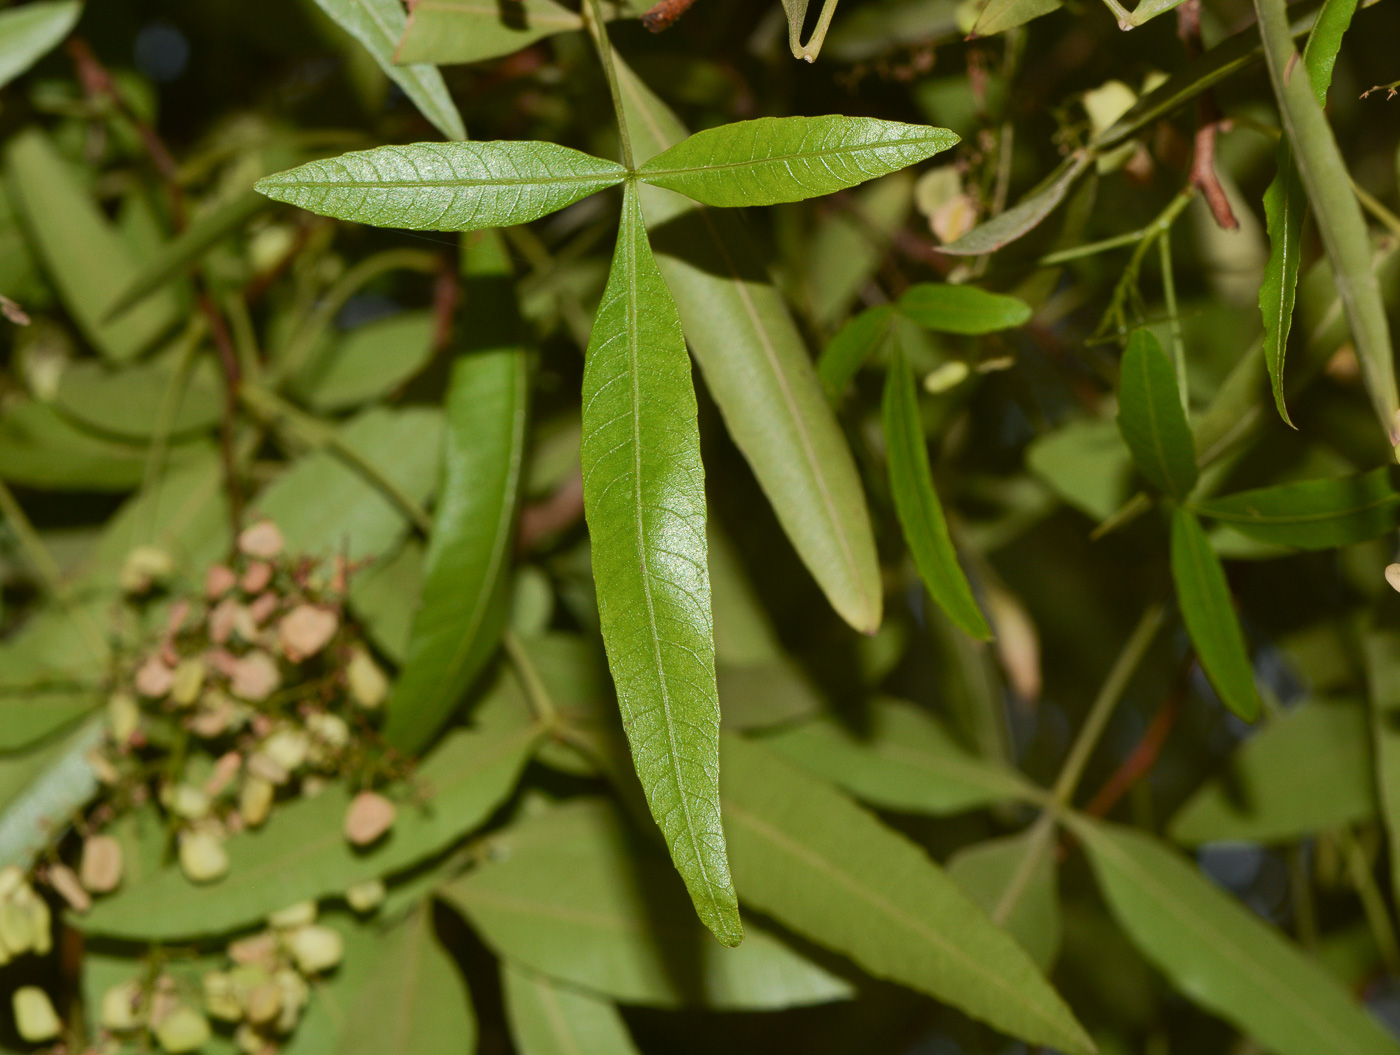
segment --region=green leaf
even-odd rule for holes
[[[1074,1016],[1017,943],[995,925],[917,845],[887,827],[826,783],[805,773],[760,744],[725,735],[722,753],[724,807],[736,881],[746,903],[820,945],[846,955],[873,976],[915,988],[1017,1038],[1087,1055],[1095,1047]]]
[[[1031,317],[1030,305],[1014,297],[991,293],[974,286],[925,283],[910,286],[899,298],[898,312],[931,331],[970,335],[978,335],[1023,326]]]
[[[436,322],[430,310],[405,312],[356,326],[337,341],[324,344],[324,353],[306,367],[295,385],[309,407],[321,412],[342,411],[365,403],[395,390],[419,373],[433,357]]]
[[[1062,5],[1062,0],[988,0],[973,26],[972,37],[982,37],[994,35],[1016,27],[1059,9]]]
[[[1198,478],[1194,441],[1177,384],[1177,375],[1170,358],[1150,331],[1140,329],[1132,333],[1121,362],[1118,398],[1118,427],[1140,473],[1155,487],[1179,499],[1187,496]]]
[[[441,945],[433,932],[431,906],[424,904],[382,937],[369,957],[373,965],[356,994],[335,1049],[337,1055],[447,1055],[475,1051],[477,1032],[475,1015],[464,980],[452,956]]]
[[[578,13],[552,0],[517,0],[505,9],[495,0],[416,0],[411,4],[406,28],[394,56],[397,63],[431,63],[441,65],[476,62],[512,53],[548,36],[583,29],[584,22]],[[619,5],[604,3],[604,18],[621,17],[624,13]]]
[[[985,640],[993,637],[958,561],[933,482],[913,374],[902,353],[896,348],[886,379],[882,415],[891,488],[903,534],[922,579],[931,596],[958,626],[974,637]]]
[[[1188,633],[1202,667],[1223,703],[1244,721],[1253,721],[1259,715],[1260,703],[1254,684],[1252,668],[1243,633],[1235,613],[1223,568],[1199,523],[1190,511],[1178,507],[1172,511],[1171,541],[1171,567],[1179,604]]]
[[[326,557],[340,552],[353,563],[392,552],[411,528],[402,509],[364,476],[327,450],[299,459],[252,500],[249,511],[271,518],[283,532],[289,552]],[[439,410],[422,408],[396,410],[373,407],[340,427],[340,439],[380,471],[414,501],[424,504],[436,485],[441,461],[443,418]]]
[[[1036,836],[1029,831],[1001,838],[988,840],[959,850],[947,862],[947,873],[969,897],[991,915],[1013,884],[1021,881],[1021,871],[1029,854],[1034,853],[1034,867],[1004,925],[1006,930],[1024,947],[1042,970],[1048,972],[1058,955],[1061,939],[1061,916],[1059,903],[1057,866],[1052,852],[1033,847]]]
[[[1390,618],[1377,618],[1375,622],[1362,628],[1361,641],[1368,685],[1370,729],[1375,751],[1376,793],[1388,834],[1392,892],[1400,892],[1400,872],[1396,869],[1400,858],[1400,842],[1395,837],[1400,828],[1400,630],[1394,624],[1393,606],[1382,606],[1381,613]]]
[[[1169,830],[1173,838],[1190,845],[1225,839],[1283,843],[1373,817],[1376,811],[1367,716],[1363,708],[1350,702],[1318,702],[1305,703],[1286,712],[1243,743],[1231,758],[1224,773],[1198,790],[1173,817]]]
[[[396,823],[382,844],[366,853],[348,843],[341,828],[353,792],[339,784],[315,797],[278,805],[262,828],[233,835],[224,845],[231,863],[227,875],[214,884],[193,885],[178,868],[166,868],[146,882],[124,884],[116,893],[99,901],[82,920],[83,930],[126,939],[159,941],[219,934],[249,925],[292,903],[340,894],[357,882],[393,875],[445,849],[486,820],[512,790],[541,732],[522,718],[525,707],[521,691],[512,679],[501,683],[478,712],[477,728],[450,732],[415,771],[413,787],[432,789],[428,802],[415,802],[407,785],[389,790],[400,799]]]
[[[659,212],[647,201],[647,216],[653,226],[658,265],[675,299],[685,333],[729,433],[745,457],[795,550],[841,617],[858,630],[872,633],[880,623],[882,603],[880,575],[869,511],[850,448],[823,394],[801,335],[739,217],[698,208],[662,189],[642,187],[639,193],[668,198]],[[627,67],[619,62],[618,71],[634,147],[639,159],[670,145],[685,133],[677,118]],[[656,229],[659,214],[672,220]]]
[[[1394,422],[1400,407],[1393,362],[1394,354],[1380,284],[1371,263],[1372,247],[1360,206],[1352,190],[1350,176],[1310,77],[1289,75],[1301,58],[1294,47],[1284,0],[1255,0],[1265,57],[1299,175],[1317,219],[1318,232],[1337,278],[1337,285],[1373,408],[1391,446],[1397,444]]]
[[[344,957],[335,971],[312,986],[310,998],[301,1018],[292,1034],[283,1040],[278,1050],[284,1055],[337,1055],[339,1045],[357,1006],[361,990],[376,972],[379,955],[394,939],[397,928],[385,927],[381,921],[389,915],[385,902],[376,919],[366,922],[355,919],[347,911],[321,908],[317,922],[338,932],[344,943]]]
[[[265,198],[251,190],[246,190],[218,203],[200,215],[175,238],[163,245],[129,282],[106,310],[104,320],[113,320],[180,275],[200,260],[219,242],[242,227],[268,205]]]
[[[53,404],[84,426],[128,440],[149,441],[154,434],[166,392],[176,373],[168,362],[141,363],[114,370],[95,360],[74,362],[63,369]],[[185,381],[170,423],[171,436],[210,429],[220,421],[223,407],[222,383],[211,357],[200,358]]]
[[[1072,814],[1069,823],[1085,847],[1106,900],[1136,946],[1190,999],[1238,1026],[1277,1055],[1393,1055],[1395,1045],[1376,1022],[1351,999],[1337,980],[1252,912],[1201,875],[1197,869],[1153,837]]]
[[[1264,353],[1276,406],[1285,423],[1292,425],[1284,403],[1283,372],[1286,348],[1292,319],[1301,253],[1301,235],[1308,202],[1287,137],[1280,140],[1277,151],[1277,174],[1265,192],[1264,202],[1270,251],[1259,301],[1265,329]],[[1326,0],[1303,53],[1303,61],[1319,103],[1323,105],[1341,41],[1357,7],[1357,0]]]
[[[1118,429],[1112,421],[1079,419],[1070,421],[1054,431],[1039,437],[1030,444],[1026,453],[1027,468],[1068,503],[1095,520],[1102,521],[1118,510],[1129,497],[1132,477],[1132,460]]]
[[[1022,237],[1045,220],[1064,199],[1075,182],[1088,168],[1093,158],[1088,152],[1079,152],[1064,161],[1059,168],[1028,194],[1015,206],[973,229],[953,242],[937,247],[940,254],[977,256],[993,252]]]
[[[798,765],[843,788],[860,799],[882,809],[937,815],[955,814],[983,806],[1031,799],[1033,790],[1015,771],[978,757],[959,744],[938,719],[915,705],[895,700],[872,701],[860,732],[852,731],[829,717],[776,732],[761,742]]]
[[[824,333],[838,324],[854,309],[862,293],[870,287],[893,248],[897,235],[905,230],[914,209],[915,180],[911,171],[900,171],[874,181],[851,193],[847,208],[832,209],[820,214],[814,231],[795,269],[800,277],[805,314],[814,328]]]
[[[82,11],[81,0],[42,0],[0,12],[0,88],[22,74],[66,37],[76,23]]]
[[[584,497],[601,626],[624,725],[648,803],[704,923],[728,946],[743,939],[720,820],[717,768],[719,719],[705,531],[706,505],[694,392],[679,316],[648,244],[634,185],[627,184],[614,261],[590,337],[583,378],[582,462]]]
[[[959,137],[950,130],[874,119],[831,115],[816,117],[768,117],[722,125],[696,133],[641,165],[636,174],[640,180],[684,194],[710,206],[732,207],[766,205],[798,201],[839,191],[918,163],[959,143]]]
[[[109,360],[128,361],[144,351],[177,321],[181,307],[172,290],[163,291],[116,321],[105,321],[106,309],[122,292],[130,276],[142,269],[139,257],[89,195],[72,168],[44,133],[31,128],[12,139],[5,152],[10,191],[16,208],[55,288],[86,339]]]
[[[572,988],[556,984],[546,976],[504,960],[501,967],[503,995],[512,1038],[519,1055],[639,1055],[621,1015],[610,1002]]]
[[[665,857],[653,845],[630,834],[609,802],[580,798],[518,823],[492,837],[493,853],[477,869],[443,887],[439,894],[468,918],[487,945],[505,960],[624,1003],[667,1008],[693,1006],[732,1010],[776,1009],[850,998],[852,988],[752,924],[742,945],[730,951],[708,939]]]
[[[27,872],[54,838],[55,828],[65,829],[70,819],[82,811],[99,790],[98,778],[88,760],[88,753],[101,742],[106,730],[104,718],[92,718],[67,737],[56,751],[43,753],[36,771],[23,772],[26,779],[22,789],[9,795],[0,814],[0,869],[15,865]],[[12,778],[21,774],[6,774]]]
[[[782,0],[789,26],[789,45],[792,56],[812,64],[818,56],[839,0],[823,0],[821,12],[815,25],[805,44],[801,42],[801,34],[806,22],[809,0]]]
[[[403,66],[395,65],[394,52],[405,30],[407,17],[399,0],[315,0],[318,6],[343,29],[360,41],[386,75],[398,85],[423,115],[447,138],[453,140],[466,140],[466,130],[439,71],[432,66],[423,64]]]
[[[254,188],[272,199],[286,202],[319,214],[378,226],[424,230],[469,231],[526,223],[556,211],[594,193],[622,182],[625,171],[620,165],[550,142],[422,143],[351,152],[332,159],[315,161],[259,180]]]
[[[376,647],[400,666],[407,656],[413,621],[421,599],[424,579],[424,546],[416,538],[409,538],[394,556],[376,562],[352,577],[350,584],[350,604]]]
[[[529,395],[527,352],[517,347],[465,354],[456,363],[446,401],[447,437],[444,480],[426,558],[422,602],[415,617],[406,660],[387,704],[386,740],[399,750],[412,754],[427,745],[495,652],[507,613],[510,564]]]
[[[821,353],[817,366],[818,375],[829,399],[834,402],[841,397],[859,370],[889,338],[895,310],[889,305],[881,305],[856,314],[831,339]]]
[[[1400,519],[1400,498],[1390,468],[1381,468],[1366,473],[1331,479],[1301,481],[1236,493],[1195,503],[1192,508],[1200,515],[1225,523],[1248,537],[1271,544],[1308,549],[1327,549],[1377,538],[1395,529]]]

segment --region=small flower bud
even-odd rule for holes
[[[171,1055],[180,1055],[197,1050],[211,1039],[212,1031],[208,1021],[202,1013],[186,1004],[179,1004],[156,1025],[154,1031],[156,1039],[162,1049]]]
[[[307,899],[296,903],[274,913],[267,918],[269,926],[279,929],[293,929],[310,925],[315,922],[317,915],[317,905],[315,901]]]
[[[203,975],[202,982],[205,1008],[209,1015],[222,1021],[237,1022],[243,1018],[244,1009],[238,988],[229,973],[220,971],[210,971]]]
[[[174,572],[174,561],[168,553],[155,547],[139,546],[127,553],[119,573],[119,584],[124,593],[131,595],[141,595],[147,593],[154,587],[167,581]]]
[[[149,698],[156,699],[163,697],[171,691],[174,683],[174,671],[157,656],[152,656],[145,661],[137,671],[134,678],[135,687],[140,694]]]
[[[245,1022],[239,1025],[234,1034],[234,1042],[239,1051],[246,1055],[261,1055],[275,1050],[271,1044],[251,1025]]]
[[[362,846],[372,843],[384,835],[394,823],[396,812],[394,805],[383,796],[373,792],[364,791],[356,795],[346,813],[344,824],[344,834],[353,845]]]
[[[249,564],[239,581],[239,588],[247,594],[257,594],[266,589],[273,577],[273,568],[271,564],[260,561]]]
[[[284,653],[290,661],[297,663],[321,651],[329,642],[339,627],[339,618],[333,611],[302,603],[281,619],[278,625],[278,638]]]
[[[343,956],[344,949],[342,936],[336,931],[324,926],[312,925],[300,928],[293,933],[289,943],[291,955],[298,969],[304,974],[316,974],[324,972],[339,964]]]
[[[198,699],[206,677],[206,667],[204,661],[196,656],[182,660],[175,668],[170,696],[172,701],[178,706],[183,707],[191,705]]]
[[[0,870],[0,899],[7,898],[25,884],[25,872],[16,865],[8,865]]]
[[[85,913],[91,909],[91,897],[81,884],[77,875],[68,866],[61,864],[55,864],[48,869],[48,882],[77,913]]]
[[[1385,577],[1388,584],[1395,590],[1400,591],[1400,563],[1392,563],[1385,568]]]
[[[275,982],[269,980],[257,986],[248,992],[245,1003],[245,1009],[248,1020],[255,1025],[265,1025],[276,1019],[281,1008],[282,990]]]
[[[284,547],[284,539],[279,529],[270,521],[264,520],[244,529],[238,537],[238,549],[247,556],[259,559],[269,560],[279,555]]]
[[[205,589],[205,597],[210,601],[217,601],[230,591],[236,585],[237,575],[233,570],[223,564],[216,564],[209,567],[206,574]]]
[[[281,674],[273,657],[264,651],[255,650],[235,661],[230,678],[230,688],[234,695],[248,701],[259,702],[267,699],[281,684]]]
[[[346,669],[346,675],[351,699],[361,707],[370,710],[378,708],[387,696],[389,685],[388,678],[364,648],[356,647]]]
[[[281,1010],[274,1027],[277,1032],[285,1035],[290,1033],[295,1029],[301,1013],[309,998],[310,992],[305,980],[294,970],[284,968],[275,972],[274,981],[282,991]]]
[[[188,878],[195,882],[209,882],[220,878],[227,872],[229,865],[227,853],[219,840],[208,832],[195,831],[186,833],[181,837],[178,854],[181,867]]]
[[[323,712],[309,714],[305,721],[306,728],[311,735],[327,747],[337,751],[344,749],[348,744],[350,737],[349,725],[337,715]]]
[[[55,1039],[61,1032],[61,1023],[46,992],[35,986],[23,986],[15,990],[12,1000],[16,1029],[22,1039],[30,1043],[37,1043]]]
[[[139,728],[141,716],[137,700],[127,692],[115,692],[109,697],[107,705],[107,718],[113,741],[119,745],[125,745]]]
[[[100,1012],[101,1022],[104,1028],[114,1032],[127,1032],[139,1028],[142,1024],[140,1012],[142,993],[140,985],[135,981],[127,981],[113,986],[106,990],[101,999]]]
[[[259,752],[269,758],[282,769],[290,773],[300,768],[305,762],[310,744],[306,735],[302,730],[284,728],[275,732],[260,744]]]
[[[91,835],[84,841],[79,873],[82,884],[87,890],[98,894],[110,892],[119,884],[123,870],[123,854],[121,844],[113,837],[106,835]]]
[[[271,932],[264,932],[231,943],[228,948],[229,957],[242,968],[269,971],[275,963],[277,955],[277,939]],[[235,980],[242,986],[248,979],[236,969],[234,973]],[[259,976],[254,984],[259,984],[265,979]]]
[[[345,892],[345,900],[356,913],[366,914],[377,908],[383,901],[386,895],[386,888],[381,879],[372,879],[349,887]]]
[[[172,813],[187,820],[199,820],[208,815],[211,809],[210,797],[200,788],[182,783],[167,788],[162,797],[163,802]]]
[[[259,776],[249,774],[244,780],[239,799],[239,813],[247,827],[258,827],[265,821],[271,809],[275,794],[274,784]]]

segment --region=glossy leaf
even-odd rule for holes
[[[949,130],[873,119],[832,116],[766,118],[727,124],[696,133],[639,166],[638,179],[684,194],[706,205],[726,207],[765,205],[798,201],[839,191],[915,164],[956,145],[960,138]]]
[[[1171,566],[1179,604],[1185,625],[1202,667],[1223,703],[1244,721],[1253,721],[1258,715],[1260,706],[1244,636],[1236,615],[1223,569],[1198,521],[1189,510],[1178,508],[1172,512],[1171,541]]]
[[[557,984],[545,976],[507,961],[501,963],[502,990],[512,1037],[519,1055],[639,1055],[621,1015],[610,1002],[574,988]]]
[[[851,451],[823,394],[801,335],[739,217],[696,208],[667,191],[643,186],[648,221],[653,227],[658,266],[674,296],[686,337],[732,438],[745,457],[794,548],[835,609],[853,627],[868,634],[879,626],[882,606],[881,583],[870,516]],[[621,63],[618,70],[636,155],[643,158],[676,142],[685,132],[673,113]],[[662,216],[672,221],[658,227]]]
[[[759,744],[726,735],[722,755],[726,827],[732,844],[735,878],[745,902],[821,946],[845,954],[873,976],[915,988],[1019,1039],[1087,1055],[1095,1046],[1019,944],[995,925],[917,845],[885,826],[832,787],[802,771]]]
[[[319,214],[378,226],[424,230],[469,231],[520,224],[534,220],[623,181],[622,166],[553,143],[499,142],[473,143],[422,143],[352,152],[333,159],[312,162],[259,180],[255,189],[268,196]]]
[[[1013,207],[978,226],[955,241],[938,247],[939,252],[951,255],[981,255],[995,251],[1027,234],[1047,218],[1064,199],[1073,185],[1089,166],[1092,157],[1085,152],[1070,157],[1050,176]]]
[[[1169,825],[1172,837],[1188,845],[1228,839],[1279,843],[1338,828],[1375,816],[1376,808],[1367,716],[1363,708],[1351,702],[1316,701],[1297,706],[1271,722],[1236,750],[1222,775],[1197,791],[1179,810]]]
[[[1196,503],[1193,507],[1198,514],[1224,523],[1251,538],[1271,544],[1308,549],[1328,549],[1374,539],[1394,530],[1400,519],[1400,492],[1395,487],[1392,469],[1382,468],[1363,474],[1329,479],[1302,481],[1236,493]]]
[[[385,74],[397,85],[427,119],[449,140],[465,140],[466,132],[462,119],[438,70],[427,64],[395,66],[394,51],[404,33],[407,17],[399,0],[315,0],[318,6],[333,20],[362,44]]]
[[[855,731],[828,717],[786,729],[764,738],[762,743],[801,767],[847,790],[856,797],[881,809],[937,815],[955,814],[980,807],[1026,799],[1032,788],[1012,770],[978,757],[958,743],[938,719],[919,707],[897,700],[872,701],[863,727]]]
[[[830,400],[835,401],[841,397],[860,369],[889,338],[895,309],[888,305],[881,305],[859,313],[849,320],[831,339],[823,350],[817,364],[818,375]]]
[[[600,800],[580,798],[511,826],[492,838],[496,853],[471,872],[441,888],[441,896],[464,913],[489,947],[503,958],[563,982],[631,1004],[660,1007],[698,1006],[731,1010],[791,1007],[849,998],[851,986],[791,950],[759,928],[749,925],[743,945],[728,951],[707,937],[669,863],[652,844],[629,834],[612,805]]]
[[[26,71],[43,56],[59,44],[75,25],[82,11],[82,0],[42,0],[0,12],[0,88]]]
[[[1077,816],[1071,819],[1074,833],[1083,842],[1106,900],[1134,943],[1184,995],[1251,1034],[1267,1050],[1284,1055],[1380,1055],[1394,1052],[1394,1043],[1371,1016],[1355,1004],[1335,978],[1256,915],[1199,873],[1195,867],[1151,836]]]
[[[1376,272],[1371,266],[1372,248],[1361,208],[1353,192],[1348,172],[1310,76],[1289,76],[1300,58],[1294,47],[1284,0],[1256,0],[1255,4],[1266,61],[1300,179],[1317,219],[1318,232],[1338,280],[1337,284],[1363,376],[1375,412],[1392,446],[1396,443],[1393,424],[1400,406],[1393,361],[1394,355],[1385,306]]]
[[[903,534],[920,575],[931,596],[958,626],[974,637],[985,640],[993,637],[957,558],[933,482],[913,373],[902,353],[896,348],[886,379],[882,412],[891,490]]]
[[[524,349],[508,348],[464,354],[454,368],[446,403],[447,429],[444,479],[425,562],[425,578],[406,658],[387,704],[386,740],[398,749],[412,754],[427,745],[495,651],[507,614],[510,560],[515,536],[515,513],[524,448],[529,389],[528,366]]]
[[[1184,409],[1173,364],[1155,336],[1142,329],[1133,332],[1121,361],[1118,400],[1118,427],[1139,471],[1154,487],[1178,498],[1184,498],[1196,483],[1197,474],[1194,440]]]
[[[929,330],[955,334],[978,335],[1022,326],[1032,317],[1029,305],[1014,297],[991,293],[974,286],[925,283],[919,283],[908,288],[899,298],[898,309],[901,314]]]
[[[234,835],[224,844],[231,863],[227,875],[217,882],[196,887],[175,867],[167,867],[146,882],[124,884],[117,893],[99,901],[83,920],[84,930],[134,940],[162,940],[219,934],[255,923],[270,913],[302,900],[338,895],[357,882],[392,875],[444,849],[488,818],[513,788],[540,732],[520,716],[526,706],[514,681],[506,681],[477,715],[478,728],[449,733],[415,771],[415,785],[431,789],[431,799],[418,805],[406,796],[407,788],[393,789],[400,800],[397,820],[385,841],[366,853],[347,842],[342,829],[352,790],[339,784],[314,797],[278,806],[261,830]]]
[[[138,355],[175,324],[181,307],[171,291],[163,291],[116,321],[105,321],[107,307],[121,294],[130,276],[140,270],[141,260],[87,193],[70,163],[61,156],[45,133],[31,129],[11,139],[6,150],[6,167],[15,204],[48,275],[84,337],[110,360],[127,361]]]
[[[475,1050],[477,1035],[475,1015],[466,986],[453,956],[439,943],[433,931],[431,906],[422,906],[382,936],[373,951],[364,950],[373,965],[357,990],[335,1049],[336,1055],[448,1055]]]
[[[704,470],[701,465],[696,404],[684,342],[674,304],[652,256],[633,185],[628,185],[613,264],[587,349],[583,383],[583,486],[600,620],[624,725],[647,800],[702,920],[725,945],[737,945],[743,936],[720,823],[717,774],[719,721],[709,583],[706,561]]]
[[[1061,940],[1061,918],[1058,890],[1057,864],[1053,853],[1033,848],[1034,835],[1030,831],[975,844],[957,851],[947,862],[947,873],[975,903],[991,915],[1013,884],[1018,882],[1029,852],[1035,854],[1034,867],[1004,926],[1032,957],[1040,968],[1048,973],[1058,954]]]

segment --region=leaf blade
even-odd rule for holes
[[[1365,473],[1331,479],[1309,480],[1244,491],[1194,503],[1193,509],[1200,515],[1225,523],[1242,533],[1263,542],[1306,549],[1328,549],[1376,538],[1395,528],[1400,519],[1400,491],[1395,486],[1392,471],[1385,467]]]
[[[637,1055],[637,1050],[622,1018],[613,1004],[581,991],[558,985],[545,976],[505,960],[501,964],[502,987],[511,1034],[520,1055]]]
[[[66,37],[76,23],[82,11],[82,0],[43,0],[0,12],[0,88],[22,74]]]
[[[1019,327],[1031,318],[1031,307],[1016,297],[992,293],[974,286],[927,283],[920,283],[909,287],[899,298],[898,312],[931,331],[967,335],[978,335]]]
[[[1179,499],[1184,498],[1195,484],[1198,475],[1193,434],[1187,421],[1173,365],[1154,335],[1145,330],[1137,330],[1131,336],[1122,359],[1119,388],[1118,427],[1140,472],[1155,487]]]

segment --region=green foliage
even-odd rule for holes
[[[1118,427],[1139,471],[1156,488],[1178,499],[1186,498],[1197,481],[1196,455],[1192,433],[1185,414],[1175,368],[1155,336],[1141,329],[1130,338],[1120,367]]]

